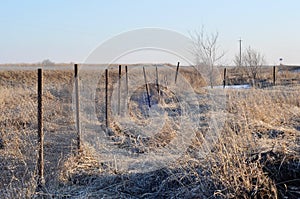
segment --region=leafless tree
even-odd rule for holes
[[[265,62],[264,56],[259,52],[257,50],[253,49],[249,46],[244,52],[242,55],[242,66],[243,70],[246,74],[252,81],[252,85],[254,85],[255,86],[259,73],[262,67]],[[237,66],[239,66],[240,65],[238,56],[235,56],[235,60],[234,61]]]
[[[44,59],[46,60],[43,60],[41,64],[44,66],[54,66],[55,64],[55,63],[48,59]]]
[[[224,52],[220,50],[220,47],[218,43],[219,33],[217,32],[209,34],[206,34],[203,27],[200,31],[193,31],[195,32],[189,34],[192,40],[193,44],[193,46],[192,53],[195,55],[197,64],[203,65],[204,66],[208,68],[207,72],[209,77],[211,88],[213,88],[214,76],[214,71],[216,66],[224,56]]]

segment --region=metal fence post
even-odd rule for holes
[[[177,81],[178,72],[179,70],[179,66],[180,62],[178,62],[176,70],[175,81],[175,85]]]
[[[118,80],[118,115],[120,115],[120,105],[121,91],[121,71],[122,73],[121,69],[121,65],[119,65],[119,69]]]
[[[126,95],[127,93],[126,99],[128,96],[128,69],[126,64],[125,68],[126,78]]]
[[[42,97],[43,89],[43,84],[42,69],[39,68],[38,71],[38,92],[37,90],[38,98],[38,122],[38,141],[39,145],[38,160],[38,187],[42,187],[45,185],[44,172],[44,141],[43,122],[43,106],[42,101],[43,101]]]
[[[109,126],[108,115],[108,69],[106,69],[105,72],[105,120],[106,128],[110,127]]]
[[[273,84],[275,87],[276,79],[276,66],[273,66]]]
[[[150,96],[148,88],[147,78],[146,77],[145,68],[143,67],[144,78],[145,82],[146,91],[147,95],[148,103],[149,108],[151,108]]]
[[[79,95],[79,85],[78,70],[78,66],[76,63],[74,66],[74,72],[75,88],[75,95],[76,111],[76,125],[77,137],[77,141],[78,153],[81,148],[81,137],[80,120],[80,116]]]
[[[158,73],[158,69],[156,65],[156,84],[158,95],[159,97],[160,93],[159,82]]]
[[[225,88],[226,84],[226,68],[224,68],[224,72],[223,83],[223,88]]]

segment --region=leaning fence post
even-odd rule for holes
[[[180,62],[178,62],[176,70],[175,81],[175,85],[177,81],[178,72],[179,70],[179,66]]]
[[[149,94],[148,85],[146,77],[145,68],[143,67],[144,78],[145,82],[146,91],[147,95],[148,103],[149,108],[151,108],[150,95]]]
[[[273,84],[275,87],[276,75],[276,66],[273,66]]]
[[[223,88],[225,88],[226,84],[226,68],[224,68],[224,72],[223,83]]]
[[[158,69],[156,65],[156,84],[158,95],[159,97],[160,93],[159,83],[158,74]]]
[[[77,141],[78,153],[81,147],[81,135],[80,122],[79,101],[79,88],[78,71],[78,66],[76,63],[74,66],[74,72],[75,88],[75,97],[76,113],[76,125],[77,137]]]
[[[42,99],[42,95],[43,91],[42,90],[43,82],[42,73],[42,69],[39,68],[38,71],[38,92],[37,90],[38,98],[38,141],[39,145],[38,162],[38,187],[42,187],[45,185],[44,172],[44,141],[43,122],[43,112]]]

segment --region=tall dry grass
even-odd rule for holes
[[[290,171],[299,183],[299,173],[297,163],[300,159],[299,152],[299,140],[300,96],[299,87],[295,88],[277,88],[266,90],[253,89],[242,91],[229,91],[227,108],[228,112],[226,123],[214,151],[209,155],[206,167],[214,180],[219,190],[214,193],[227,198],[282,198],[287,194],[290,198],[295,198],[299,196],[299,192],[294,195],[292,192],[293,186],[289,187],[287,182],[281,182],[279,175],[278,161],[280,165],[288,164],[292,165]],[[285,191],[282,186],[284,183],[286,187]],[[290,188],[290,193],[287,192]],[[285,175],[291,175],[287,173]]]
[[[118,173],[113,166],[109,167],[95,157],[96,153],[86,147],[83,156],[70,158],[66,163],[62,173],[63,178],[68,181],[68,186],[72,187],[70,191],[66,191],[67,194],[74,195],[80,190],[83,196],[99,197],[104,196],[112,197],[163,198],[241,198],[299,198],[299,161],[299,140],[300,96],[299,87],[276,87],[269,89],[227,90],[226,122],[219,131],[216,143],[205,157],[197,158],[194,154],[201,153],[200,149],[203,142],[203,134],[199,131],[193,144],[183,157],[172,166],[153,172],[141,174]],[[139,184],[134,183],[139,180]]]
[[[1,172],[0,183],[0,194],[1,198],[31,198],[36,193],[37,177],[37,149],[38,151],[37,136],[37,75],[36,71],[0,71],[0,108],[1,112],[0,119],[0,138],[2,145],[0,152],[0,168]],[[58,130],[59,125],[69,125],[67,123],[70,118],[63,119],[72,109],[65,106],[71,106],[71,91],[68,87],[72,89],[72,73],[67,71],[62,72],[52,71],[49,72],[44,74],[44,95],[43,100],[44,112],[44,129],[47,136],[45,142],[45,152],[47,153],[52,144],[48,137],[49,133]],[[49,157],[46,161],[46,165],[49,165]]]
[[[36,73],[5,72],[0,74],[1,89],[0,106],[2,113],[0,117],[0,137],[4,142],[5,147],[0,150],[0,167],[2,174],[0,180],[0,190],[1,198],[36,198],[40,197],[61,198],[208,198],[299,198],[300,192],[299,184],[300,118],[300,86],[273,87],[268,89],[226,90],[226,120],[224,125],[218,129],[215,144],[211,147],[206,156],[197,156],[201,151],[206,127],[200,128],[193,139],[193,144],[179,160],[168,167],[145,173],[128,173],[118,170],[115,165],[101,161],[101,157],[89,146],[85,144],[79,155],[70,153],[62,153],[72,148],[70,140],[75,138],[73,133],[72,100],[72,72],[63,72],[45,73],[45,90],[44,94],[46,145],[46,174],[47,180],[46,191],[42,193],[36,193],[36,141]],[[192,84],[201,84],[191,77]],[[188,72],[184,71],[184,76],[188,76]],[[61,146],[57,143],[66,143]],[[60,131],[63,126],[65,131]]]

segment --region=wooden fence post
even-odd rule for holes
[[[38,160],[38,187],[42,187],[45,185],[44,172],[44,141],[43,122],[43,106],[42,101],[43,101],[42,97],[43,89],[43,83],[42,70],[40,67],[38,70],[38,92],[37,90],[38,98],[38,141],[39,145]]]
[[[224,68],[224,72],[223,83],[223,88],[225,88],[226,84],[226,68]]]
[[[79,88],[78,71],[78,66],[76,63],[74,66],[74,72],[75,88],[75,97],[76,113],[76,125],[77,137],[77,141],[78,153],[81,148],[81,137],[80,120],[80,112],[79,107],[80,109],[79,102]]]
[[[179,66],[180,62],[178,62],[176,70],[175,81],[175,85],[177,81],[178,72],[179,70]]]
[[[146,91],[147,95],[148,103],[149,108],[151,108],[150,95],[149,94],[148,85],[146,77],[145,68],[143,67],[144,78],[145,82]]]

